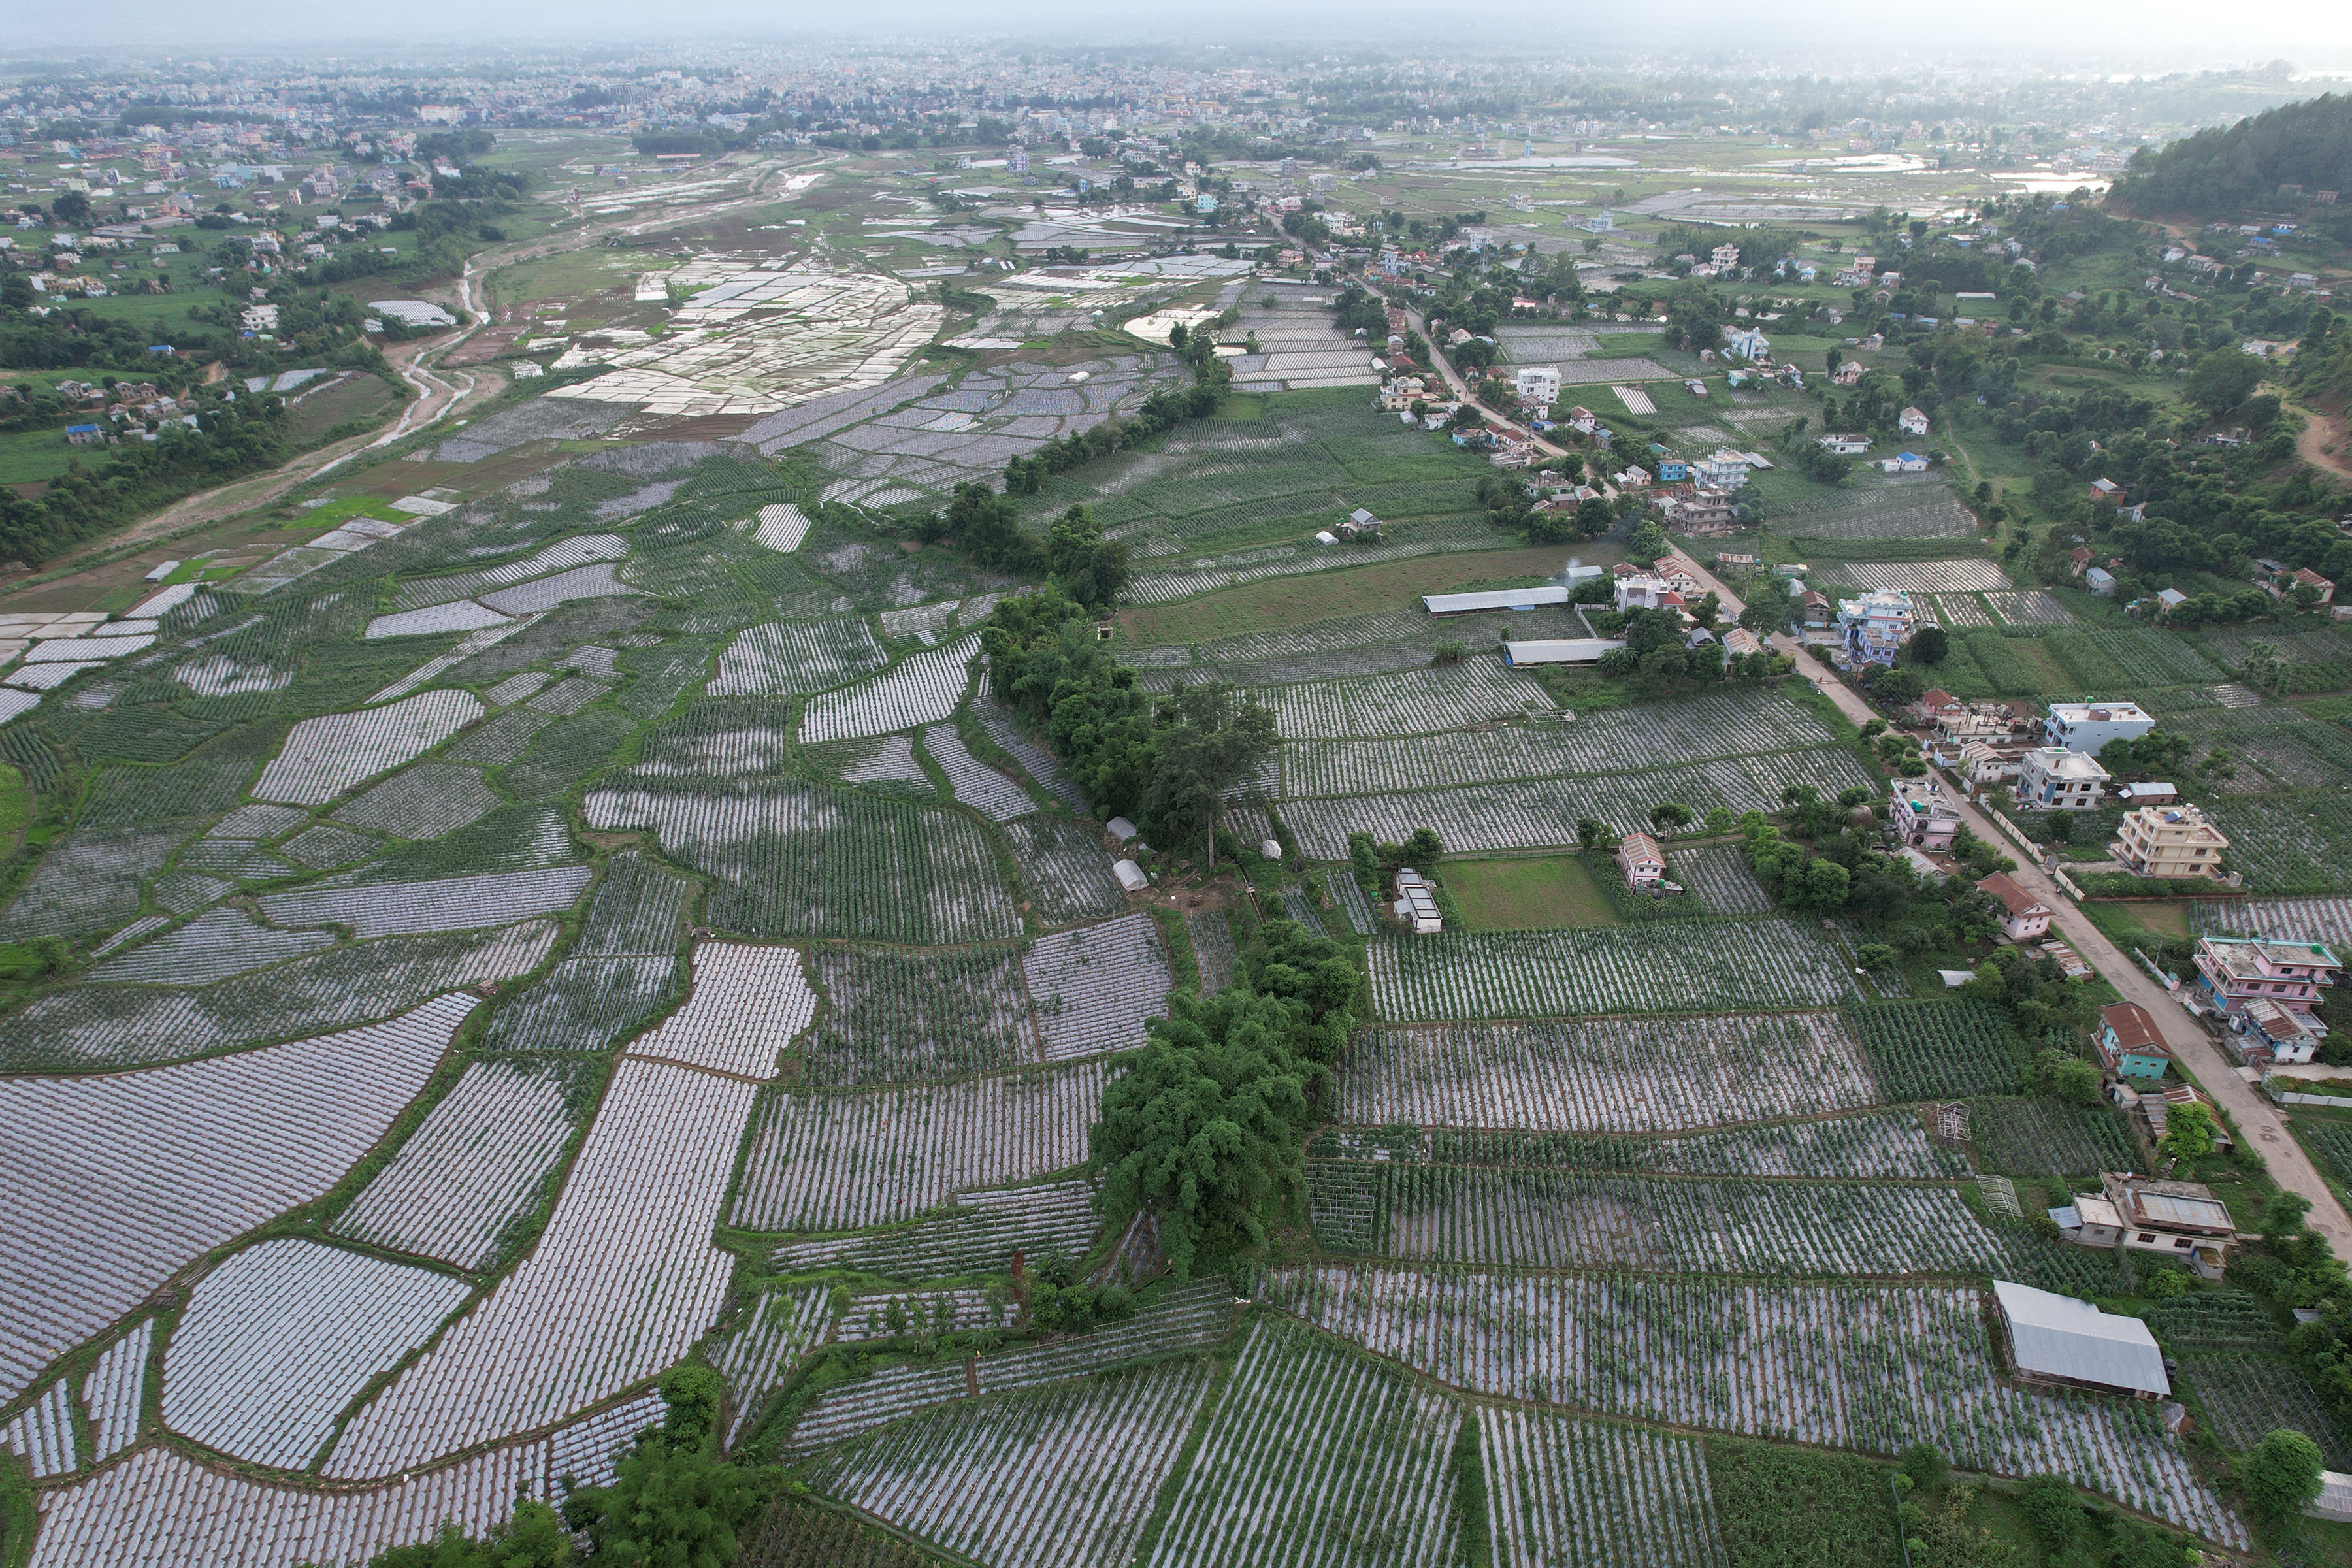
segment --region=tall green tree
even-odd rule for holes
[[[1143,798],[1143,826],[1156,845],[1205,844],[1213,833],[1227,793],[1240,789],[1246,798],[1252,781],[1273,752],[1278,739],[1271,710],[1220,683],[1180,684],[1160,704],[1152,743],[1151,773]]]
[[[593,1561],[617,1568],[726,1568],[737,1560],[743,1543],[741,1533],[757,1520],[767,1500],[750,1471],[719,1462],[714,1452],[720,1385],[717,1374],[705,1366],[687,1365],[673,1370],[660,1384],[669,1409],[663,1424],[642,1434],[634,1447],[617,1461],[612,1486],[575,1489],[562,1503],[564,1521],[589,1537]]]
[[[2315,1441],[2298,1431],[2276,1430],[2266,1435],[2239,1463],[2237,1478],[2250,1512],[2259,1521],[2272,1526],[2288,1521],[2320,1491],[2323,1457]]]
[[[1084,505],[1073,505],[1050,526],[1046,552],[1048,571],[1071,599],[1097,613],[1115,607],[1124,591],[1129,575],[1129,550],[1124,541],[1104,540],[1101,526]]]

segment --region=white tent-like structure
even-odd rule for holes
[[[2153,1399],[2171,1393],[2160,1350],[2147,1325],[2137,1319],[2106,1313],[2091,1303],[2011,1282],[1995,1281],[1994,1291],[2008,1331],[2017,1367],[2023,1375],[2119,1390]]]

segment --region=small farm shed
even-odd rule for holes
[[[2016,1283],[1995,1280],[1994,1290],[2019,1373],[2028,1378],[2122,1391],[2147,1399],[2169,1395],[2170,1387],[2159,1348],[2147,1325],[2137,1319],[2105,1313],[2094,1304]]]

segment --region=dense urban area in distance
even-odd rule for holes
[[[2288,58],[2152,72],[2109,62],[1580,53],[1565,41],[1086,46],[935,33],[826,41],[70,54],[0,64],[0,1568],[2093,1568],[2352,1564],[2352,80]]]

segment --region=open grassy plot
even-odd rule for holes
[[[1620,919],[1581,860],[1572,855],[1528,858],[1445,862],[1440,873],[1472,931],[1519,930],[1613,924]]]

